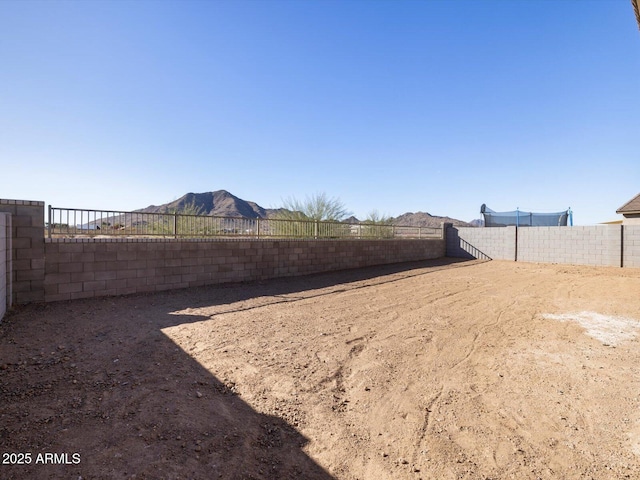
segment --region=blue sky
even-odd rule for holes
[[[392,216],[418,210],[468,221],[479,217],[482,203],[497,211],[519,209],[546,212],[573,208],[575,224],[593,224],[619,218],[614,211],[640,191],[640,34],[629,0],[575,0],[275,1],[0,1],[0,10],[0,198],[40,200],[58,207],[130,210],[172,201],[186,193],[225,190],[266,207],[278,207],[284,198],[323,192],[338,198],[360,219],[373,209]]]

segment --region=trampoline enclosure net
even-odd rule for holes
[[[507,212],[496,212],[487,207],[484,203],[481,207],[481,213],[483,214],[485,227],[522,226],[567,226],[567,222],[570,214],[570,210],[553,213],[539,213],[527,212],[519,210]]]

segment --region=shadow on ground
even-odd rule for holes
[[[0,442],[2,453],[31,454],[29,464],[26,456],[6,457],[13,463],[22,459],[23,464],[0,464],[0,477],[4,479],[90,479],[216,479],[329,479],[333,477],[304,453],[308,440],[283,419],[255,411],[235,393],[234,386],[221,382],[161,332],[162,328],[209,319],[204,316],[174,313],[203,306],[234,304],[235,311],[357,288],[469,264],[458,260],[443,259],[268,281],[113,298],[105,298],[22,307],[13,311],[0,325]],[[247,307],[236,306],[249,299],[260,299]]]
[[[186,308],[195,308],[225,305],[234,305],[228,309],[223,309],[218,313],[231,313],[278,303],[288,303],[298,300],[333,294],[339,292],[392,282],[405,278],[433,273],[439,270],[464,267],[478,263],[483,261],[455,258],[442,258],[426,261],[410,262],[316,274],[296,277],[280,278],[256,282],[231,283],[210,287],[204,287],[187,290],[177,290],[164,293],[159,301],[175,311],[182,311]],[[245,307],[241,305],[247,300],[254,300]],[[206,295],[201,294],[206,290]]]

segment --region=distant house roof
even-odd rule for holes
[[[638,194],[618,209],[615,213],[624,214],[640,214],[640,194]]]

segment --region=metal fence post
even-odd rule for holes
[[[50,204],[48,207],[48,237],[50,240],[51,236],[51,232],[52,216],[52,207]]]
[[[318,233],[319,223],[317,219],[314,223],[314,238],[317,239],[318,237]]]
[[[176,213],[174,213],[174,217],[173,221],[174,225],[173,226],[174,234],[174,238],[177,238],[178,236],[178,227],[177,229],[178,224],[177,220],[178,214]]]
[[[620,267],[623,268],[624,266],[624,224],[621,224],[620,227]]]
[[[257,238],[260,238],[260,220],[259,216],[256,220],[256,234]]]

